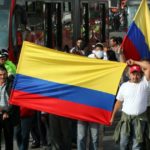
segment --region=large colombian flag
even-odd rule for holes
[[[150,12],[148,7],[147,2],[146,0],[142,0],[142,1],[134,18],[132,23],[129,28],[128,32],[124,39],[122,44],[124,51],[124,52],[126,59],[130,59],[130,58],[138,60],[146,58],[149,58],[150,60]]]
[[[23,45],[19,62],[17,69],[17,73],[14,84],[10,101],[13,104],[22,106],[43,111],[58,115],[76,119],[100,123],[102,124],[109,125],[109,122],[113,108],[116,93],[121,76],[126,64],[122,63],[93,59],[81,56],[77,56],[70,54],[64,53],[56,50],[50,49],[27,42],[24,42]]]

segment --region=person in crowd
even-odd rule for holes
[[[33,140],[31,144],[31,148],[33,149],[37,148],[42,147],[43,149],[49,147],[51,143],[50,140],[49,129],[50,131],[49,124],[49,117],[48,113],[44,112],[35,111],[37,112],[35,113],[31,129],[31,135]]]
[[[88,56],[90,58],[96,58],[106,60],[114,61],[118,61],[116,57],[115,52],[112,50],[108,48],[110,47],[105,46],[101,43],[97,43],[95,46],[94,50],[91,52],[93,53]],[[121,55],[123,55],[123,53],[121,53],[120,52],[120,57],[123,57]]]
[[[103,52],[104,50],[104,55],[103,60],[117,61],[116,55],[114,51],[110,49],[111,48],[106,45],[104,45]]]
[[[50,131],[49,118],[49,114],[45,112],[40,112],[38,113],[39,117],[39,121],[38,122],[40,134],[41,145],[43,149],[46,148],[44,149],[48,150],[49,146],[50,148],[51,142],[50,136],[49,129]]]
[[[30,42],[35,43],[36,39],[36,35],[34,29],[34,27],[32,27],[28,30],[26,30],[26,32],[24,34],[24,38],[22,39],[26,39],[25,40]]]
[[[114,36],[110,38],[109,43],[111,49],[115,51],[117,51],[119,47],[117,37],[114,37]]]
[[[99,135],[100,125],[97,123],[83,121],[79,120],[77,124],[77,150],[86,150],[87,143],[88,131],[90,131],[90,136],[89,140],[90,138],[89,149],[92,150],[98,150],[99,148]]]
[[[8,150],[13,150],[13,134],[14,120],[16,116],[13,115],[13,109],[12,105],[9,104],[9,99],[11,88],[12,88],[13,78],[8,77],[8,74],[6,68],[2,65],[0,65],[0,146],[1,144],[2,139],[1,141],[2,128],[3,130],[5,142],[5,149]],[[17,115],[16,113],[15,115]]]
[[[84,49],[83,51],[84,47],[83,49],[84,44],[82,38],[78,38],[76,42],[75,48],[74,46],[70,51],[70,53],[79,55],[83,56],[84,54]]]
[[[117,37],[111,37],[109,41],[110,49],[114,51],[116,55],[118,61],[120,61],[120,45],[119,45]]]
[[[89,122],[78,120],[77,127],[77,149],[80,150],[86,150],[88,135],[88,131],[90,132],[89,136],[90,135],[89,139],[90,139],[89,145],[89,149],[92,150],[98,150],[99,148],[99,135],[100,125],[97,123]],[[90,58],[103,59],[104,55],[103,48],[103,44],[101,43],[97,43],[95,46],[94,50],[91,51],[93,52],[89,55],[87,56]]]
[[[17,74],[16,73],[16,67],[14,63],[12,61],[8,60],[8,51],[5,49],[1,49],[0,52],[0,65],[4,65],[8,73],[8,76],[13,75]]]
[[[35,43],[39,45],[44,46],[44,32],[39,32],[36,34]]]
[[[76,41],[76,45],[72,48],[70,49],[70,53],[83,56],[85,55],[84,47],[84,43],[82,38],[78,38]],[[72,144],[76,146],[76,144],[77,138],[76,140],[77,136],[76,134],[77,126],[77,121],[75,120],[70,120],[71,122],[71,127],[72,137],[71,142],[72,140]]]
[[[134,64],[141,66],[142,70],[149,81],[150,79],[150,59],[144,59],[140,61],[136,61],[136,60],[129,59],[127,62],[128,65],[136,65]],[[148,103],[147,112],[147,116],[150,123],[150,93],[149,91]],[[150,139],[148,139],[147,135],[146,138],[146,147],[145,145],[146,150],[149,150],[150,148]]]
[[[147,109],[147,104],[149,92],[149,77],[146,73],[144,77],[143,74],[141,67],[137,65],[135,65],[136,63],[132,61],[128,61],[128,64],[132,64],[129,69],[129,81],[123,83],[119,89],[119,91],[116,98],[117,100],[114,107],[111,120],[110,119],[111,124],[113,123],[115,116],[116,112],[122,107],[122,114],[121,119],[116,127],[115,134],[114,132],[114,137],[115,141],[119,141],[120,143],[120,150],[124,150],[129,149],[129,144],[132,148],[132,150],[141,150],[143,145],[143,141],[144,137],[143,136],[148,126],[148,120],[146,111]]]
[[[31,128],[31,135],[33,140],[31,144],[31,148],[34,149],[35,148],[39,148],[40,146],[40,130],[39,126],[40,118],[40,114],[39,116],[40,112],[39,111],[35,111],[35,113],[33,117],[33,122]]]
[[[86,56],[90,55],[92,51],[91,52],[92,46],[89,44],[87,44],[84,48],[84,52],[85,56]],[[94,45],[94,47],[95,47],[95,46]]]
[[[101,43],[97,43],[95,46],[94,50],[91,51],[93,52],[89,55],[87,56],[90,58],[92,58],[103,59],[104,57],[103,44]]]
[[[69,53],[70,49],[68,45],[65,45],[62,50],[64,52]]]
[[[33,123],[33,119],[35,114],[35,111],[31,109],[26,108],[21,106],[20,109],[20,123],[16,126],[15,131],[15,135],[18,147],[19,150],[28,150],[29,144],[29,137],[31,128]]]
[[[50,114],[49,117],[50,133],[51,145],[51,149],[54,150],[71,150],[71,139],[72,141],[71,136],[71,120],[67,118],[62,117],[55,115]]]
[[[145,77],[146,75],[147,80],[150,80],[150,60],[148,59],[144,59],[140,61],[132,60],[134,59],[129,59],[128,61],[127,59],[127,64],[130,65],[138,65],[142,68],[142,72],[143,70]]]
[[[120,37],[117,37],[117,41],[118,45],[121,45],[123,41],[122,37],[118,36]]]

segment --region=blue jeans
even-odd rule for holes
[[[98,150],[99,148],[99,131],[100,125],[96,123],[91,123],[82,121],[78,121],[77,126],[77,150],[86,150],[87,141],[88,133],[88,129],[90,132],[90,142],[89,149],[92,150]]]
[[[120,136],[120,150],[128,150],[130,146],[131,148],[132,146],[132,150],[142,150],[142,143],[138,143],[136,140],[135,133],[136,128],[137,128],[135,124],[135,120],[133,120],[130,125],[130,130],[131,128],[130,135],[126,135],[125,130],[125,123],[122,124]],[[142,121],[141,120],[142,132],[144,135],[144,131],[146,126],[146,122]]]
[[[17,143],[19,150],[26,150],[28,149],[29,141],[29,136],[31,128],[33,121],[33,117],[24,117],[26,118],[21,118],[21,122],[20,123],[15,129],[15,134],[17,142]]]

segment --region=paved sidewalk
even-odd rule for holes
[[[103,139],[103,149],[101,150],[119,150],[119,145],[114,142],[112,138],[112,136],[104,136]]]
[[[100,133],[104,133],[102,134],[100,134],[100,150],[119,150],[119,145],[115,144],[115,143],[112,138],[114,130],[114,129],[113,125],[112,127],[105,127],[101,126],[100,129]],[[41,146],[41,148],[32,149],[30,148],[31,146],[31,141],[29,144],[29,150],[44,150]],[[14,150],[18,150],[18,148],[15,139],[14,142]],[[0,150],[5,150],[4,142],[2,139],[2,149]],[[75,148],[71,150],[76,150]]]
[[[103,139],[102,143],[100,144],[102,144],[100,150],[119,150],[119,146],[115,144],[113,140],[112,141],[112,136],[104,136]],[[45,150],[41,147],[42,148],[31,149],[29,145],[29,150]],[[14,150],[18,150],[15,140],[14,143]],[[2,149],[0,150],[5,150],[4,144],[2,144]],[[73,149],[71,150],[75,150],[77,149]]]

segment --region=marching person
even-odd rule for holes
[[[122,116],[116,128],[114,136],[115,141],[120,141],[120,150],[124,150],[128,149],[129,144],[133,143],[132,144],[132,150],[141,150],[143,145],[142,146],[144,137],[143,136],[147,128],[146,128],[148,124],[148,120],[146,110],[147,110],[147,106],[149,91],[149,83],[150,83],[149,79],[149,75],[144,72],[145,76],[143,76],[143,74],[140,66],[136,65],[130,59],[130,63],[128,60],[128,64],[132,65],[134,65],[129,68],[129,81],[126,82],[122,84],[120,88],[116,98],[117,100],[115,105],[114,108],[110,122],[113,123],[115,116],[116,112],[122,107]]]

